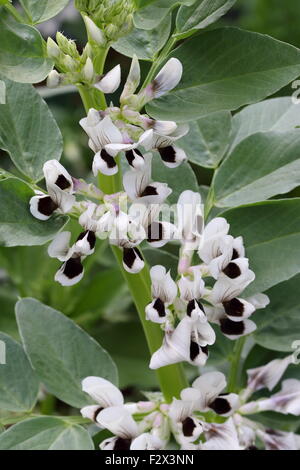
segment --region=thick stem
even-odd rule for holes
[[[26,23],[26,21],[22,15],[19,12],[12,4],[8,3],[9,4],[5,4],[4,6],[14,18],[14,19],[20,23]]]
[[[236,343],[234,347],[232,356],[228,382],[228,388],[229,392],[234,392],[238,391],[237,389],[239,377],[240,366],[240,362],[244,345],[245,345],[246,338],[242,337],[236,341]]]
[[[140,318],[151,355],[161,346],[163,338],[163,333],[159,326],[145,319],[145,308],[147,304],[151,302],[150,275],[147,265],[139,274],[131,274],[126,272],[123,267],[122,258],[122,252],[118,247],[112,246],[112,249],[120,268],[127,283]],[[161,390],[167,402],[171,402],[173,397],[178,398],[182,389],[188,386],[183,370],[182,365],[171,365],[157,370],[156,372]],[[122,189],[121,176],[121,168],[115,176],[108,176],[99,174],[99,185],[102,191],[107,194],[112,194],[117,192]],[[94,101],[95,97],[87,87],[78,87],[86,112],[92,107],[103,110],[106,106],[97,108],[98,103]],[[104,94],[103,99],[105,100]]]

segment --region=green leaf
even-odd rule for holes
[[[30,17],[33,24],[41,23],[57,15],[61,11],[65,8],[69,1],[70,0],[20,0],[21,4],[28,15]]]
[[[0,105],[0,147],[8,152],[17,168],[27,176],[35,181],[39,180],[43,175],[42,167],[45,162],[50,159],[60,159],[63,147],[62,135],[47,105],[42,99],[33,86],[25,84],[20,84],[5,79],[6,87],[6,104]]]
[[[179,85],[170,93],[148,104],[148,113],[156,118],[180,121],[192,120],[220,110],[233,110],[247,104],[259,101],[280,89],[300,75],[300,51],[296,48],[267,36],[234,28],[221,28],[200,35],[185,42],[168,56],[177,57],[183,64],[183,78]]]
[[[284,414],[271,411],[259,413],[252,415],[246,416],[252,421],[257,422],[263,424],[266,428],[280,430],[288,432],[295,432],[299,430],[299,417],[290,414],[284,415]]]
[[[188,160],[196,164],[209,168],[215,168],[224,156],[228,143],[231,127],[231,113],[227,111],[221,111],[189,123],[190,129],[188,134],[178,141],[178,145],[184,149],[188,157]]]
[[[293,351],[293,342],[300,339],[299,304],[299,296],[300,274],[291,279],[277,285],[268,291],[267,294],[270,298],[270,305],[265,309],[255,315],[255,321],[258,328],[254,335],[255,341],[262,346],[266,348],[278,351]]]
[[[295,129],[296,126],[300,126],[299,106],[293,103],[290,97],[280,97],[271,99],[245,107],[245,108],[234,116],[232,122],[232,131],[230,139],[230,146],[228,153],[232,152],[233,148],[237,146],[240,142],[249,136],[261,132],[267,132],[271,131],[286,132]]]
[[[291,278],[300,272],[300,266],[299,262],[300,254],[300,198],[261,202],[253,205],[243,206],[223,212],[220,216],[225,217],[231,225],[230,232],[233,236],[243,235],[246,251],[246,255],[249,259],[250,263],[250,268],[256,273],[256,279],[247,289],[247,294],[251,294],[264,291],[277,284]]]
[[[5,104],[6,100],[6,86],[4,81],[2,80],[0,80],[0,105],[3,104]]]
[[[169,36],[171,28],[171,16],[166,16],[159,24],[158,26],[150,30],[146,30],[134,28],[130,34],[120,39],[115,43],[113,44],[113,48],[120,53],[126,56],[132,57],[135,53],[139,59],[153,61],[158,53],[164,45]]]
[[[219,207],[232,207],[244,204],[262,201],[278,194],[285,194],[300,184],[300,130],[283,133],[273,132],[253,134],[238,144],[233,151],[225,160],[217,171],[213,183],[215,205]]]
[[[46,221],[41,221],[33,217],[29,210],[29,203],[30,199],[34,194],[33,190],[24,182],[16,178],[9,178],[4,180],[0,181],[0,244],[8,247],[22,245],[20,246],[41,245],[52,239],[55,235],[67,222],[68,218],[63,216],[54,216]]]
[[[27,354],[37,374],[49,391],[63,401],[75,407],[81,407],[90,402],[88,396],[81,391],[81,381],[86,377],[91,375],[103,377],[114,383],[117,383],[117,371],[114,363],[106,351],[92,338],[72,321],[59,312],[45,305],[34,299],[27,298],[19,301],[16,306],[16,313],[20,334]]]
[[[53,417],[37,417],[26,420],[15,425],[0,435],[0,449],[3,450],[94,450],[94,446],[91,438],[86,430],[82,426],[71,424],[61,418]]]
[[[15,339],[18,339],[17,327],[15,319],[14,311],[14,307],[17,300],[18,300],[16,291],[14,289],[10,284],[6,283],[2,286],[0,286],[0,302],[1,306],[0,325],[0,331],[5,331],[5,333],[11,336]],[[0,260],[0,265],[2,269],[3,267],[1,257]]]
[[[38,393],[38,382],[35,374],[21,345],[9,336],[1,332],[0,333],[0,342],[5,345],[5,354],[6,360],[5,364],[0,363],[0,409],[17,412],[26,412],[31,410],[34,406],[36,402]]]
[[[186,33],[189,33],[194,30],[203,29],[215,22],[221,17],[228,12],[228,10],[232,7],[236,0],[196,0],[192,6],[181,6],[178,12],[176,20],[176,36],[180,37],[184,37]]]
[[[134,23],[137,28],[147,30],[151,30],[157,27],[162,20],[168,15],[171,10],[181,4],[190,5],[196,0],[180,0],[176,1],[172,0],[158,0],[150,2],[143,2],[140,6],[141,9],[135,13],[134,18]]]
[[[154,162],[152,170],[152,176],[154,181],[162,181],[167,183],[172,190],[171,194],[168,198],[168,200],[171,204],[176,203],[181,192],[187,189],[198,192],[198,185],[196,177],[191,167],[188,163],[183,163],[178,167],[170,169],[163,164],[158,153],[155,153],[154,158]]]
[[[38,83],[45,79],[53,67],[53,62],[47,58],[43,40],[39,32],[34,28],[30,26],[18,23],[2,9],[0,11],[0,62],[1,74],[14,81],[25,83]]]

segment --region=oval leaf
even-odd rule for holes
[[[228,207],[261,201],[278,194],[283,194],[288,192],[300,184],[300,131],[296,130],[284,133],[274,132],[254,134],[241,142],[225,160],[220,167],[215,176],[213,184],[215,201],[215,205],[219,207]]]
[[[55,235],[66,223],[68,218],[64,216],[54,216],[46,221],[41,221],[33,217],[29,210],[29,203],[30,199],[34,194],[33,190],[24,182],[16,178],[10,178],[0,181],[0,197],[1,201],[0,208],[0,244],[8,247],[22,245],[20,246],[41,245],[52,239]]]
[[[234,110],[243,105],[259,101],[277,91],[297,77],[300,72],[300,51],[296,48],[267,36],[234,28],[220,28],[220,29],[202,34],[187,41],[170,54],[170,57],[176,57],[182,62],[184,71],[182,80],[175,90],[164,96],[152,102],[147,106],[149,114],[157,118],[179,121],[191,120],[221,110]]]
[[[9,336],[0,332],[0,341],[1,351],[5,351],[5,363],[0,362],[0,409],[9,411],[20,412],[26,412],[31,410],[34,406],[36,402],[38,393],[38,383],[37,378],[21,345]]]
[[[231,127],[231,113],[227,111],[223,111],[209,115],[194,122],[189,123],[190,129],[187,135],[178,141],[178,145],[184,149],[188,157],[188,160],[198,165],[210,168],[215,168],[223,157],[227,148]]]
[[[66,7],[70,0],[21,0],[20,2],[33,24],[41,23],[55,16]]]
[[[5,80],[6,86],[6,104],[0,105],[0,147],[8,152],[17,168],[27,176],[35,181],[39,180],[43,175],[42,167],[45,162],[50,159],[60,159],[62,151],[63,145],[62,137],[59,129],[47,105],[42,99],[35,89],[31,85],[15,83],[9,80]]]
[[[259,132],[266,132],[271,131],[286,132],[294,129],[300,126],[299,106],[297,104],[293,103],[290,97],[280,97],[271,99],[245,107],[245,108],[234,116],[232,122],[232,132],[230,138],[230,144],[228,153],[232,152],[233,148],[237,146],[240,142],[249,136]]]
[[[0,449],[3,450],[94,450],[93,442],[88,432],[82,426],[71,424],[61,418],[53,417],[38,417],[26,420],[15,425],[0,435]]]
[[[176,28],[178,32],[175,36],[184,37],[184,33],[190,32],[196,29],[203,29],[216,21],[225,14],[226,14],[236,1],[237,0],[198,0],[191,6],[181,6],[178,12],[176,20]]]
[[[75,407],[82,407],[89,402],[88,396],[82,392],[81,381],[86,377],[91,375],[103,377],[114,383],[117,383],[117,371],[114,363],[106,351],[92,338],[71,320],[59,312],[45,305],[34,299],[27,298],[19,301],[16,305],[16,315],[20,333],[25,349],[36,372],[49,391],[63,401]]]
[[[0,62],[1,74],[14,81],[25,83],[38,83],[45,79],[53,67],[53,63],[46,55],[43,40],[39,32],[33,27],[16,22],[11,16],[7,15],[3,9],[0,9]]]
[[[246,251],[246,255],[249,259],[251,269],[256,273],[256,279],[247,289],[247,295],[262,292],[279,283],[291,278],[300,272],[300,198],[291,199],[268,201],[247,206],[240,207],[223,212],[220,216],[224,216],[231,225],[230,232],[233,236],[243,235]]]

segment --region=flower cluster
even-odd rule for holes
[[[198,366],[204,366],[208,357],[208,347],[215,342],[215,333],[209,322],[218,324],[223,334],[233,340],[253,332],[257,326],[249,318],[256,309],[263,308],[270,302],[266,294],[257,294],[245,299],[240,297],[241,292],[254,280],[255,275],[249,268],[242,237],[235,238],[228,234],[230,226],[225,219],[220,217],[211,220],[200,233],[199,228],[203,220],[200,208],[200,195],[186,190],[180,197],[177,206],[178,215],[177,219],[178,223],[177,231],[182,235],[181,241],[182,245],[179,266],[180,279],[175,282],[163,266],[153,266],[150,272],[152,283],[152,301],[146,308],[146,319],[162,325],[165,335],[162,347],[152,355],[150,367],[154,369],[170,364],[185,361]],[[190,266],[191,257],[196,249],[202,263],[194,266]],[[206,277],[208,281],[208,286],[204,281]],[[183,207],[191,209],[182,211]]]
[[[124,397],[118,388],[103,378],[95,377],[88,377],[82,381],[82,388],[97,404],[87,406],[81,409],[81,415],[94,421],[97,425],[110,431],[114,435],[100,443],[100,449],[111,450],[146,450],[165,449],[174,439],[182,450],[250,450],[261,448],[268,450],[296,450],[300,448],[300,436],[293,433],[268,428],[261,424],[253,421],[247,415],[271,409],[284,414],[300,415],[300,381],[293,379],[283,381],[282,390],[269,398],[246,403],[252,393],[264,388],[273,389],[279,381],[292,360],[290,356],[284,359],[277,360],[256,369],[248,370],[248,386],[238,394],[232,393],[224,393],[226,386],[225,376],[219,372],[207,372],[195,380],[190,388],[183,389],[179,399],[173,398],[171,404],[166,404],[159,393],[146,393],[148,401],[133,403],[124,403]]]

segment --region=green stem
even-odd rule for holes
[[[127,283],[140,318],[149,348],[150,353],[153,354],[161,346],[163,338],[163,333],[158,325],[145,320],[145,308],[147,304],[151,302],[150,275],[147,265],[139,274],[131,274],[126,272],[123,267],[122,258],[122,251],[117,247],[112,246],[112,249],[122,272]],[[157,370],[156,373],[162,392],[167,402],[171,402],[173,397],[179,397],[180,391],[188,386],[188,384],[181,365],[171,365]],[[122,189],[121,172],[121,168],[115,176],[108,176],[99,174],[99,185],[102,191],[107,194],[115,193]],[[86,112],[92,107],[99,109],[105,109],[106,103],[99,107],[99,103],[95,101],[95,97],[90,88],[82,86],[78,87]],[[104,102],[105,98],[103,94]]]
[[[247,338],[243,337],[239,339],[238,339],[234,347],[232,356],[231,361],[231,365],[229,375],[228,384],[228,388],[229,392],[234,392],[238,391],[237,388],[239,376],[240,366],[240,364],[243,348],[245,344],[246,339]]]
[[[17,21],[24,24],[26,22],[24,18],[19,12],[12,4],[8,3],[9,4],[4,5],[5,7],[8,11],[14,18]]]

